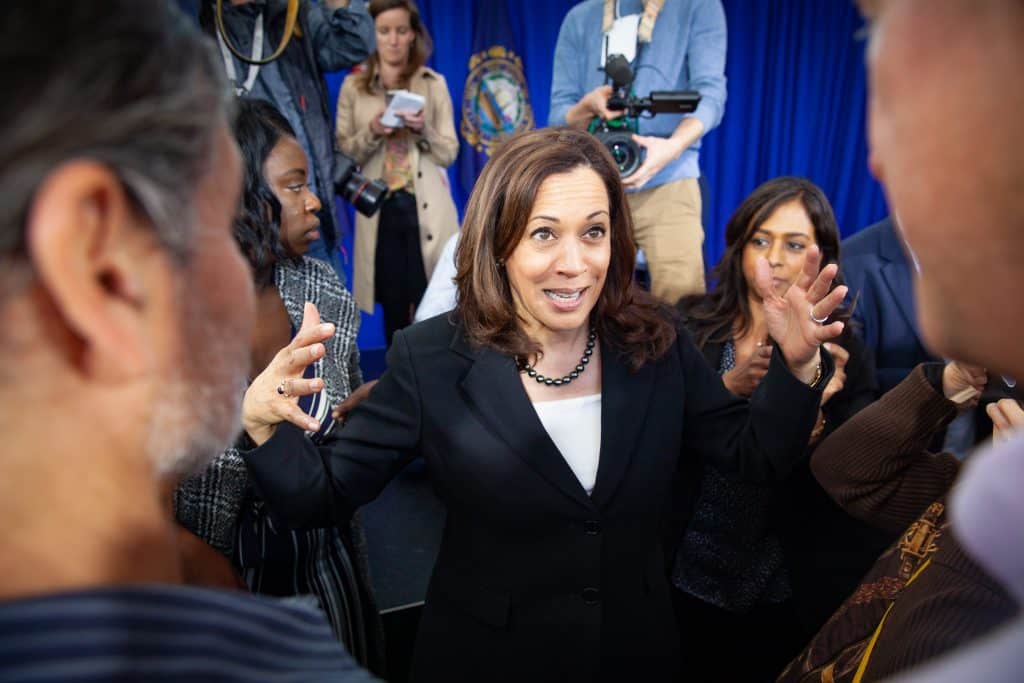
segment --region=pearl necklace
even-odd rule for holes
[[[517,363],[520,372],[524,372],[539,383],[548,386],[563,386],[578,378],[585,370],[591,359],[595,345],[596,335],[596,330],[592,327],[589,334],[584,353],[579,362],[570,373],[561,378],[553,378],[547,377],[537,372],[535,368],[524,359],[517,359]]]

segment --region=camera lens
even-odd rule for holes
[[[632,132],[618,130],[616,131],[602,131],[595,134],[602,142],[611,155],[619,171],[621,177],[627,177],[636,171],[642,161],[643,149],[632,139]]]
[[[367,216],[372,216],[378,209],[387,191],[387,185],[380,179],[371,180],[361,173],[354,159],[338,151],[335,151],[335,164],[333,182],[335,192],[352,205],[361,213]]]
[[[609,146],[609,150],[619,169],[621,174],[624,169],[628,169],[632,164],[634,157],[633,152],[628,145],[621,142],[614,142]]]
[[[339,194],[361,213],[367,216],[372,216],[378,209],[387,191],[387,186],[382,180],[372,180],[358,172],[353,172],[346,181]]]

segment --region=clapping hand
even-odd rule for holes
[[[251,383],[244,396],[242,410],[242,420],[245,431],[258,446],[271,437],[279,423],[288,421],[305,430],[314,431],[319,430],[319,423],[303,411],[298,405],[298,397],[314,393],[323,389],[324,384],[321,378],[304,379],[303,375],[307,366],[322,357],[326,351],[323,342],[334,334],[335,325],[328,323],[321,324],[319,314],[314,304],[307,302],[305,306],[302,326],[291,342],[277,353],[272,361]]]
[[[743,361],[737,361],[735,367],[723,374],[722,379],[727,389],[738,396],[745,398],[749,398],[766,374],[769,366],[772,353],[772,346],[758,343],[753,352]]]
[[[823,323],[842,302],[848,288],[840,285],[830,292],[829,288],[838,271],[837,264],[828,264],[818,272],[821,259],[820,249],[815,245],[808,249],[802,272],[795,283],[781,296],[774,290],[769,262],[763,257],[759,257],[756,266],[756,288],[762,299],[768,335],[777,343],[790,370],[805,383],[811,383],[816,375],[817,365],[820,361],[819,348],[821,344],[840,335],[845,325],[839,321],[828,324]]]

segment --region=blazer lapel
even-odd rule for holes
[[[914,309],[913,298],[913,285],[909,267],[905,265],[896,263],[884,263],[881,268],[881,275],[889,289],[892,299],[909,326],[914,332],[920,343],[921,337]]]
[[[629,465],[645,421],[654,384],[655,372],[654,363],[649,363],[633,374],[614,350],[603,343],[601,348],[602,386],[601,433],[600,457],[595,487],[591,497],[600,508],[606,505],[612,498]]]
[[[519,373],[512,359],[491,349],[470,350],[458,340],[452,346],[474,359],[473,364],[461,381],[460,385],[468,399],[476,408],[481,419],[512,451],[553,486],[572,499],[592,509],[594,504],[546,432],[522,385]]]

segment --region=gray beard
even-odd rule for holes
[[[153,465],[157,477],[177,480],[200,471],[234,442],[241,430],[241,406],[247,382],[249,336],[246,330],[236,329],[231,320],[219,320],[208,312],[201,287],[186,276],[182,281],[178,300],[184,302],[182,315],[183,347],[181,364],[167,382],[161,400],[153,406],[148,434],[147,454]]]

